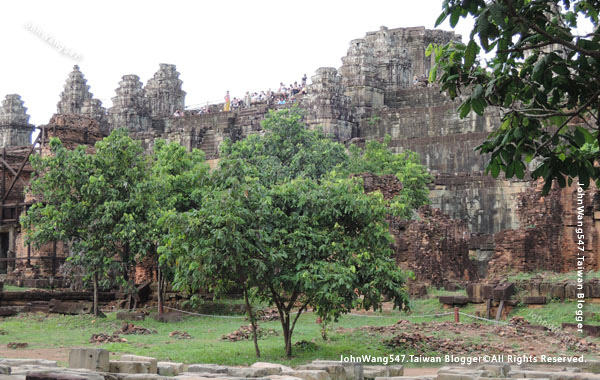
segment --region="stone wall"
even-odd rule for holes
[[[469,248],[470,232],[467,224],[463,221],[450,218],[439,210],[428,206],[424,206],[419,209],[417,221],[405,221],[391,220],[391,229],[396,241],[395,247],[397,261],[402,268],[413,271],[419,282],[442,287],[445,283],[452,281],[462,282],[467,281],[473,281],[479,278],[476,267],[469,257]]]

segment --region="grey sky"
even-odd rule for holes
[[[56,104],[65,81],[74,64],[79,64],[95,97],[101,99],[105,107],[109,107],[120,78],[126,74],[138,74],[144,84],[158,69],[159,62],[176,64],[187,95],[185,104],[189,105],[221,100],[228,89],[233,96],[241,96],[247,91],[275,89],[281,81],[287,84],[300,79],[305,72],[310,78],[317,68],[325,66],[339,67],[350,41],[384,25],[390,28],[420,26],[432,28],[441,8],[442,0],[296,1],[131,1],[122,0],[96,2],[74,1],[12,1],[3,3],[0,15],[0,31],[3,53],[0,62],[0,99],[10,93],[19,93],[23,99],[34,124],[44,124],[56,110]],[[457,31],[466,36],[470,25],[464,22]],[[441,29],[451,30],[447,24]]]

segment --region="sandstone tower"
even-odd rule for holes
[[[186,93],[182,90],[182,82],[179,78],[180,73],[176,71],[176,66],[172,64],[163,64],[159,65],[159,70],[154,74],[153,78],[149,79],[145,87],[145,94],[148,99],[148,104],[151,110],[151,117],[154,119],[171,117],[177,109],[183,110],[185,106],[185,97]]]
[[[69,75],[64,86],[64,89],[60,96],[60,100],[57,106],[57,114],[80,114],[85,102],[92,99],[92,95],[89,91],[89,87],[78,65],[75,65],[72,72]]]
[[[148,131],[151,126],[151,113],[142,83],[138,75],[125,75],[119,83],[119,87],[116,90],[116,96],[112,98],[113,105],[109,110],[109,120],[111,129],[126,127],[129,131],[134,132]]]
[[[33,125],[29,124],[29,115],[26,114],[27,108],[23,105],[24,103],[19,95],[15,94],[7,95],[0,108],[0,147],[19,146],[23,146],[31,144],[31,136],[34,129]]]

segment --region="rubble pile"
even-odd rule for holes
[[[103,344],[104,343],[112,343],[127,342],[127,339],[123,338],[122,338],[118,335],[109,335],[102,333],[98,333],[100,334],[92,334],[92,335],[89,341],[91,343]]]
[[[177,330],[172,332],[168,335],[171,337],[175,337],[177,339],[190,339],[192,338],[189,333]]]
[[[384,344],[390,348],[405,350],[413,350],[418,354],[425,354],[433,351],[442,354],[465,355],[473,353],[486,352],[486,354],[494,354],[511,353],[512,351],[502,344],[489,344],[483,343],[479,344],[475,344],[458,339],[441,339],[419,333],[409,333],[403,332],[388,340],[384,340]]]
[[[222,340],[227,340],[232,342],[252,339],[252,325],[243,325],[237,330],[231,333],[222,336]],[[278,336],[279,334],[273,329],[264,329],[258,326],[257,330],[257,334],[258,338],[261,338],[271,336]]]

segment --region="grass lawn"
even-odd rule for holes
[[[243,318],[189,317],[178,323],[161,323],[149,318],[144,321],[135,321],[135,325],[157,330],[158,334],[144,335],[121,335],[129,341],[122,343],[108,343],[100,345],[88,343],[92,334],[103,333],[110,334],[121,327],[123,321],[116,320],[116,313],[110,313],[106,319],[95,319],[90,316],[68,316],[37,314],[24,314],[1,320],[0,327],[6,334],[0,336],[0,347],[4,348],[8,342],[27,342],[30,349],[83,347],[101,347],[115,353],[115,359],[121,352],[155,357],[160,360],[169,360],[187,363],[216,363],[228,365],[248,365],[256,361],[252,341],[229,342],[221,340],[222,336],[248,324]],[[390,326],[402,319],[417,323],[432,321],[453,321],[454,315],[439,317],[419,317],[415,315],[448,312],[452,310],[443,309],[436,298],[412,301],[413,315],[396,311],[367,315],[347,315],[331,326],[329,334],[330,341],[326,342],[321,339],[319,326],[313,313],[306,313],[301,316],[294,332],[293,341],[308,341],[304,348],[294,346],[294,357],[290,360],[284,358],[283,336],[270,336],[259,341],[262,354],[261,361],[278,362],[293,366],[317,359],[339,360],[341,355],[355,355],[368,354],[378,356],[397,354],[382,344],[383,336],[372,332],[360,330],[351,333],[336,331],[341,327],[346,329],[364,326]],[[527,316],[531,312],[538,313],[551,323],[559,324],[563,321],[571,321],[574,306],[569,303],[551,303],[540,309],[516,308],[512,314]],[[168,335],[175,330],[187,332],[193,339],[177,339]],[[262,328],[271,328],[280,333],[281,329],[278,321],[260,323]],[[600,304],[588,304],[586,311],[600,313]],[[475,313],[479,305],[470,305],[460,309],[466,313]],[[461,316],[461,322],[472,323],[471,319]],[[431,291],[432,297],[445,293],[440,291]],[[444,330],[434,334],[444,337]],[[600,339],[595,339],[596,343],[600,344]]]

